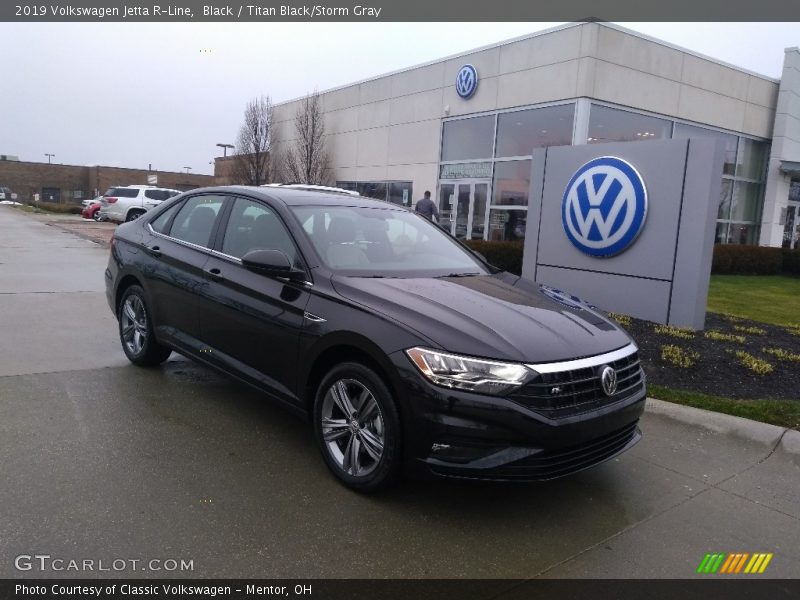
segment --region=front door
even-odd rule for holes
[[[460,239],[484,239],[484,234],[489,184],[487,180],[464,180],[460,181],[445,181],[440,183],[439,194],[439,203],[440,225],[454,236]]]

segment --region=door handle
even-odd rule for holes
[[[157,258],[161,256],[162,254],[159,246],[155,246],[149,247],[150,246],[145,246],[145,251],[152,256],[153,256]]]
[[[223,281],[224,279],[219,268],[214,267],[209,269],[204,269],[204,273],[208,276],[207,277],[213,281]]]

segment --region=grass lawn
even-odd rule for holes
[[[800,278],[783,276],[714,275],[711,277],[708,301],[708,311],[729,314],[757,321],[779,325],[800,324]]]
[[[800,429],[800,402],[789,400],[739,400],[687,391],[672,389],[658,385],[650,384],[648,388],[648,395],[654,398],[688,406],[741,417],[788,428]]]

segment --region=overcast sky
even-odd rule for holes
[[[46,161],[45,153],[55,153],[54,162],[82,165],[95,164],[177,171],[188,165],[196,173],[213,173],[212,158],[218,154],[217,142],[234,143],[245,104],[253,97],[266,93],[275,103],[299,97],[316,88],[321,91],[551,27],[556,23],[385,23],[175,24],[161,25],[116,23],[22,24],[0,23],[0,154],[18,155],[22,161]],[[625,27],[770,77],[780,78],[784,48],[800,45],[799,23],[622,23]]]

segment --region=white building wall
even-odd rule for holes
[[[774,132],[769,162],[759,245],[780,246],[782,242],[791,177],[780,171],[781,160],[800,162],[800,49],[795,47],[785,50],[784,64],[778,96],[774,120]]]
[[[608,24],[588,23],[568,25],[549,31],[321,93],[336,180],[413,180],[415,200],[425,190],[436,190],[442,118],[580,97],[592,98],[763,138],[771,138],[778,93],[778,82],[691,53]],[[296,101],[274,106],[276,152],[294,137],[291,124],[296,110]],[[457,70],[466,62],[475,65],[479,75],[479,86],[473,97],[465,101],[456,95],[454,83]]]

